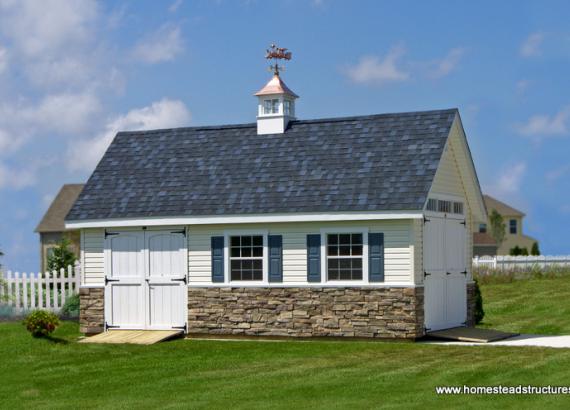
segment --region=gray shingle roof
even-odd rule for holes
[[[92,175],[67,217],[67,221],[166,216],[229,215],[274,213],[403,210],[422,210],[429,191],[457,110],[445,110],[313,120],[292,121],[284,134],[256,135],[256,124],[209,127],[197,127],[118,133]]]

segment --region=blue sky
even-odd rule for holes
[[[127,1],[123,2],[0,0],[0,248],[6,254],[2,262],[8,268],[24,271],[37,271],[39,263],[38,237],[33,230],[62,184],[85,181],[117,130],[248,122],[255,120],[256,102],[252,94],[269,79],[263,52],[272,41],[294,52],[283,79],[300,97],[296,113],[301,119],[456,107],[460,109],[483,189],[527,212],[525,232],[539,239],[544,254],[570,254],[567,231],[570,226],[570,65],[570,29],[567,23],[570,7],[567,2],[496,1],[467,2],[290,0],[276,1]]]

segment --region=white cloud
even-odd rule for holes
[[[523,161],[514,164],[503,169],[496,179],[496,182],[489,187],[488,191],[493,195],[506,200],[511,199],[517,194],[519,193],[526,171],[528,165]]]
[[[176,12],[181,5],[182,5],[183,1],[184,0],[176,0],[168,7],[168,11],[172,13]]]
[[[78,43],[82,43],[89,38],[93,23],[98,13],[97,4],[94,0],[43,0],[39,2],[35,0],[0,0],[0,20],[3,33],[13,41],[23,53],[29,56],[40,56],[61,51],[68,51],[71,46]]]
[[[523,79],[524,80],[519,80],[516,84],[516,88],[517,94],[521,95],[525,93],[527,90],[530,84],[530,81]]]
[[[90,139],[78,141],[72,145],[68,153],[67,163],[70,170],[91,170],[95,166],[102,156],[118,131],[125,131],[144,130],[162,128],[170,128],[188,125],[190,121],[190,113],[184,103],[178,100],[163,99],[145,107],[131,110],[127,114],[119,116],[109,121],[106,125],[104,131]]]
[[[8,50],[0,45],[0,74],[2,74],[8,67]]]
[[[376,56],[363,56],[356,65],[347,68],[345,72],[350,79],[355,83],[368,84],[374,84],[379,85],[392,82],[400,82],[410,79],[410,73],[398,67],[399,60],[405,53],[403,46],[396,46],[391,49],[385,57],[381,59]]]
[[[89,93],[75,94],[66,94],[49,95],[44,98],[36,109],[34,109],[27,113],[30,121],[34,121],[45,129],[50,129],[66,133],[77,133],[86,130],[95,114],[99,112],[100,108],[99,100],[94,95]]]
[[[552,116],[540,114],[531,116],[525,123],[514,125],[519,134],[530,137],[536,141],[540,141],[546,137],[564,135],[569,133],[570,110],[570,106],[565,106],[557,113]]]
[[[183,51],[183,44],[180,27],[167,24],[165,24],[156,31],[140,41],[135,47],[133,54],[136,59],[150,64],[171,61],[179,54]]]
[[[10,167],[4,164],[0,163],[0,189],[5,188],[21,189],[35,185],[37,181],[37,173],[38,169],[37,167],[33,167],[27,164],[24,166]]]
[[[553,183],[557,181],[561,178],[569,174],[570,174],[570,165],[564,165],[560,167],[549,171],[546,175],[546,179],[548,182]]]
[[[543,33],[536,32],[538,33],[533,33],[528,36],[522,44],[519,51],[521,56],[526,57],[533,57],[541,55],[541,46],[543,42],[545,37]]]
[[[451,73],[458,65],[465,52],[465,49],[460,47],[451,49],[448,53],[442,60],[436,61],[432,63],[434,67],[430,70],[428,76],[435,79],[444,77]]]

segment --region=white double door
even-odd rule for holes
[[[424,283],[425,325],[428,331],[464,326],[466,321],[466,260],[467,230],[465,224],[465,220],[453,217],[428,216],[424,226],[424,266],[425,276]]]
[[[105,234],[105,320],[108,328],[132,329],[165,329],[184,328],[186,322],[187,288],[186,284],[187,272],[187,244],[184,230],[108,230]]]

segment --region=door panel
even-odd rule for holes
[[[187,255],[186,251],[187,245],[185,234],[180,232],[166,231],[147,231],[145,240],[149,266],[147,280],[149,288],[148,293],[148,327],[152,329],[160,329],[184,326],[185,320],[187,289],[185,282],[187,270]]]
[[[106,271],[107,283],[105,289],[105,312],[107,324],[114,327],[127,328],[141,328],[145,326],[145,287],[144,276],[145,272],[143,248],[144,242],[143,232],[111,232],[105,241]]]
[[[446,283],[447,291],[446,319],[447,327],[463,326],[466,319],[466,280],[464,275],[455,273],[448,276]]]
[[[446,271],[453,273],[459,273],[465,271],[466,267],[465,261],[466,239],[467,231],[464,225],[462,225],[460,220],[452,219],[446,219],[445,226],[445,237]]]
[[[431,330],[437,330],[445,327],[446,317],[446,306],[445,302],[446,294],[446,278],[440,273],[436,273],[426,277],[424,284],[424,290],[425,294],[424,298],[425,302],[425,327]]]
[[[428,273],[443,272],[444,270],[444,235],[445,221],[443,218],[433,217],[429,217],[424,226],[424,271]]]

